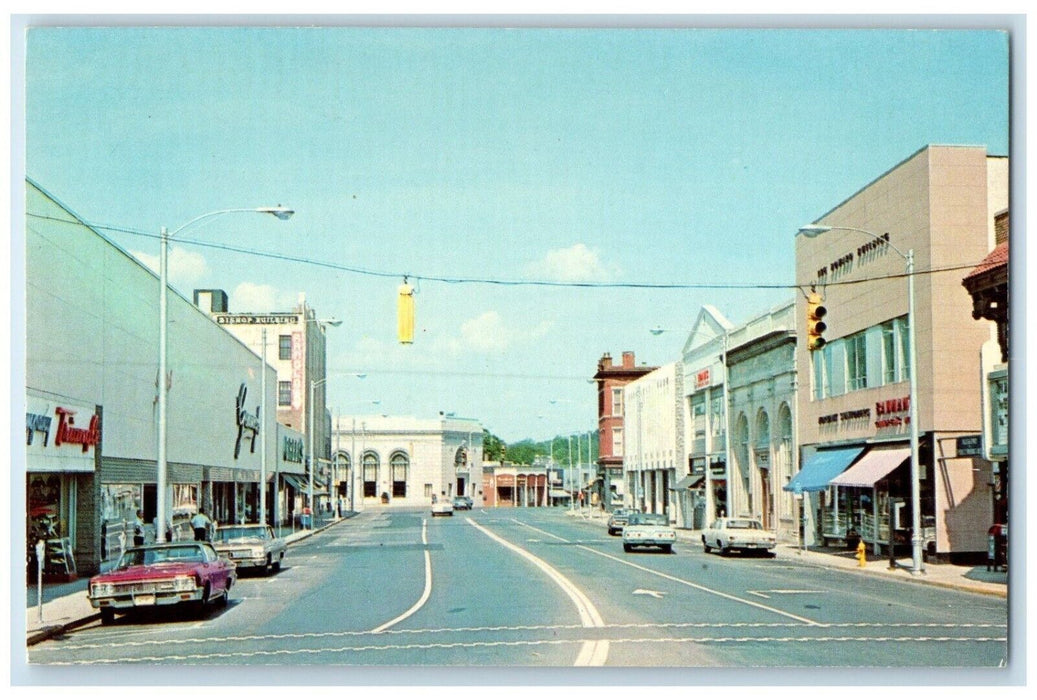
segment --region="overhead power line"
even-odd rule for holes
[[[906,272],[840,281],[812,281],[788,283],[704,283],[596,282],[504,279],[425,275],[408,272],[390,272],[374,270],[323,260],[319,260],[221,243],[188,239],[177,239],[177,245],[188,245],[243,254],[261,258],[307,265],[364,276],[394,279],[408,278],[421,282],[437,282],[447,284],[472,284],[513,287],[608,289],[685,290],[721,290],[742,289],[747,290],[786,289],[790,290],[821,286],[831,287],[855,285],[876,281],[906,278]],[[90,223],[38,214],[28,213],[30,217],[80,226],[84,224],[95,230],[117,232],[158,240],[159,234],[113,225]],[[914,270],[916,276],[958,271],[973,270],[980,261],[970,263]]]

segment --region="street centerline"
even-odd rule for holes
[[[424,550],[425,576],[425,585],[423,593],[419,600],[408,610],[404,613],[390,621],[371,630],[371,633],[380,633],[414,614],[426,603],[430,596],[432,588],[432,576],[430,552],[428,548],[427,527],[427,519],[422,518],[422,544],[425,545]]]

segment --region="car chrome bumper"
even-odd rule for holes
[[[168,592],[149,594],[130,594],[98,598],[90,598],[90,602],[93,608],[134,609],[170,605],[186,602],[197,602],[202,600],[203,591],[199,588],[194,591]]]

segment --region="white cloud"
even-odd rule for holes
[[[194,287],[197,282],[209,274],[209,268],[205,259],[202,255],[183,248],[170,246],[168,257],[168,275],[171,285],[178,288],[189,289]],[[159,256],[137,251],[130,251],[134,256],[155,273],[159,275]]]
[[[529,341],[541,338],[547,334],[552,324],[545,320],[531,328],[523,328],[506,320],[496,311],[491,310],[462,322],[458,334],[447,338],[441,337],[435,345],[436,351],[457,355],[464,353],[501,353]]]
[[[285,311],[294,308],[296,304],[295,300],[290,292],[283,292],[270,285],[247,282],[242,282],[230,294],[230,311],[235,312],[262,312]]]
[[[549,250],[543,258],[527,266],[527,271],[530,275],[550,281],[567,282],[602,282],[614,279],[619,273],[619,266],[604,263],[600,258],[597,250],[591,249],[581,242],[568,248]]]
[[[461,325],[461,331],[459,340],[465,347],[478,352],[494,352],[506,350],[514,334],[513,330],[505,326],[499,314],[495,311],[488,311],[475,318],[464,321]]]

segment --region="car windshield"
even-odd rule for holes
[[[739,529],[762,530],[762,526],[758,521],[750,520],[733,520],[728,522],[728,527],[734,529]]]
[[[223,527],[219,528],[215,534],[214,541],[219,542],[226,542],[231,540],[248,538],[251,539],[269,539],[269,531],[267,526],[241,526]]]
[[[664,514],[647,513],[643,514],[630,515],[630,525],[643,525],[664,526],[669,524],[668,517]]]
[[[133,566],[161,564],[167,562],[183,562],[198,563],[206,561],[205,555],[201,547],[197,545],[184,545],[182,546],[132,549],[125,552],[119,562],[117,568],[124,569]]]

